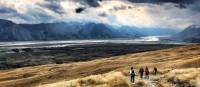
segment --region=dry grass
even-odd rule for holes
[[[41,85],[37,87],[200,87],[200,68],[189,68],[187,69],[176,69],[169,72],[160,76],[155,76],[155,78],[157,82],[154,83],[150,82],[154,80],[153,78],[150,80],[144,79],[142,80],[138,78],[137,79],[135,83],[136,84],[131,84],[126,75],[120,72],[111,72],[106,74],[89,76],[89,77],[82,78],[69,81],[63,81],[51,84]]]
[[[49,84],[38,86],[41,87],[131,87],[130,83],[127,78],[128,77],[126,77],[120,72],[111,72],[106,74],[100,75],[95,75],[84,78],[68,81],[63,81],[51,84]]]
[[[189,69],[177,69],[170,72],[164,75],[162,80],[160,80],[160,83],[161,87],[173,87],[171,86],[180,87],[200,87],[200,68],[191,68]]]
[[[146,85],[145,81],[141,80],[137,82],[132,86],[135,87],[145,87]]]
[[[123,55],[119,56],[109,57],[111,58],[92,60],[94,61],[81,62],[65,64],[53,64],[34,67],[29,67],[14,69],[12,70],[0,71],[0,86],[7,87],[34,87],[34,86],[57,82],[65,80],[67,81],[71,80],[88,76],[107,73],[111,71],[123,71],[128,72],[128,71],[132,65],[135,69],[136,69],[140,67],[149,66],[151,71],[153,67],[158,67],[158,70],[161,71],[161,74],[167,73],[169,69],[170,69],[174,64],[176,68],[189,68],[200,67],[200,45],[191,45],[189,46],[185,46],[167,49],[162,50],[145,52],[141,53]]]

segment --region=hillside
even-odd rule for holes
[[[126,77],[125,77],[123,73],[119,72],[110,72],[110,73],[99,75],[95,75],[79,79],[72,80],[68,81],[62,81],[57,83],[44,85],[38,86],[41,87],[131,87],[130,83]]]
[[[183,41],[190,42],[199,43],[200,41],[200,27],[196,25],[192,25],[190,26],[181,32],[177,34],[173,37],[171,38],[179,41]]]
[[[190,68],[188,69],[177,69],[170,71],[171,72],[164,74],[161,78],[164,80],[158,80],[159,86],[164,87],[173,87],[171,86],[180,87],[200,87],[200,68]]]
[[[141,79],[136,77],[136,82],[133,84],[129,81],[126,74],[119,72],[112,72],[104,74],[88,76],[88,77],[78,79],[67,81],[61,81],[56,83],[41,85],[37,87],[199,87],[200,85],[200,68],[190,68],[188,69],[176,69],[169,72],[163,73],[157,76],[153,75],[150,75],[150,79]]]
[[[157,76],[153,75],[150,75],[150,79],[141,79],[136,77],[136,82],[133,84],[131,84],[131,83],[127,77],[127,75],[123,73],[119,72],[112,72],[104,74],[88,76],[88,77],[78,79],[67,81],[62,81],[50,84],[48,84],[37,86],[40,87],[199,87],[200,85],[200,68],[191,68],[187,69],[176,69],[169,72],[163,73]]]
[[[151,68],[155,66],[160,70],[164,71],[170,69],[174,66],[177,68],[189,68],[200,67],[199,63],[200,61],[200,45],[187,45],[189,46],[184,46],[167,49],[155,51],[144,52],[140,53],[130,54],[123,55],[110,57],[105,59],[99,59],[86,62],[78,62],[66,64],[52,64],[39,66],[22,68],[7,70],[1,70],[0,73],[0,85],[4,87],[13,87],[11,86],[19,87],[23,87],[40,85],[44,84],[57,82],[65,80],[66,81],[72,80],[74,79],[88,76],[93,75],[106,73],[112,71],[118,71],[122,72],[127,73],[130,67],[132,66],[136,69],[142,66],[148,66]]]

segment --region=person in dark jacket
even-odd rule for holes
[[[141,80],[143,77],[144,69],[142,67],[139,69],[140,76]]]
[[[145,75],[146,79],[149,79],[149,70],[147,66],[145,68]]]
[[[135,72],[132,66],[130,72],[131,82],[134,83],[135,81]]]
[[[156,67],[154,67],[154,74],[156,75],[158,71]]]

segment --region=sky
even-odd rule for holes
[[[69,22],[73,21],[82,22],[93,22],[109,24],[115,26],[133,26],[141,28],[163,28],[178,29],[182,30],[191,25],[200,25],[200,0],[0,0],[0,19],[10,20],[14,22],[19,24],[24,23],[34,24],[41,23],[64,22]]]

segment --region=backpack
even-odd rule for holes
[[[134,70],[131,70],[131,75],[134,76],[135,76],[135,74]]]

